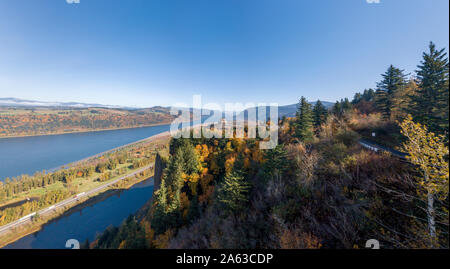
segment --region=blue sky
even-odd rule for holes
[[[171,105],[177,102],[191,103],[193,94],[201,94],[204,102],[276,102],[280,104],[293,104],[303,95],[312,101],[318,99],[332,101],[345,97],[351,98],[355,92],[374,86],[391,63],[413,73],[429,41],[434,41],[439,48],[449,48],[449,0],[381,0],[381,4],[369,4],[364,0],[213,0],[80,0],[80,4],[67,4],[65,0],[0,0],[0,97],[13,97],[46,101],[74,101],[144,107],[156,105]]]

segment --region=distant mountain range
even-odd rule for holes
[[[278,117],[281,118],[284,116],[287,117],[295,117],[296,113],[298,109],[298,104],[292,104],[290,105],[279,106],[278,109]],[[334,104],[334,103],[326,101],[321,101],[325,108],[330,109]],[[270,106],[266,106],[266,114],[268,118],[270,114]],[[241,116],[243,112],[244,113],[248,115],[249,111],[249,109],[248,109],[240,113]],[[314,106],[316,104],[316,100],[315,102],[309,102],[310,104]],[[257,109],[254,109],[255,113],[257,113]],[[255,117],[255,114],[250,116]]]
[[[92,107],[107,108],[113,108],[132,109],[126,107],[110,105],[94,104],[83,103],[73,102],[51,102],[41,101],[27,100],[16,98],[0,98],[0,106],[17,107],[47,107],[70,108],[88,108]]]
[[[298,104],[294,104],[290,105],[280,106],[279,107],[278,113],[280,118],[284,116],[289,117],[294,117],[298,108]],[[325,108],[329,109],[333,107],[334,103],[332,102],[325,101],[321,101]],[[314,106],[316,103],[316,101],[312,102],[309,102],[310,104]]]
[[[16,98],[0,98],[0,106],[13,107],[28,107],[33,108],[37,107],[62,108],[102,108],[121,109],[137,111],[148,112],[156,112],[169,113],[169,107],[156,106],[151,108],[137,108],[121,106],[113,105],[94,104],[73,102],[51,102],[41,101],[27,100]],[[284,116],[289,117],[294,117],[298,107],[298,104],[294,104],[290,105],[278,106],[278,114],[280,118]],[[335,104],[331,102],[323,101],[321,102],[326,108],[330,108]],[[269,113],[269,107],[266,107],[267,113]],[[189,108],[179,108],[181,110],[185,110]],[[317,102],[309,102],[313,105]]]

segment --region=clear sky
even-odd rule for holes
[[[202,94],[204,102],[277,102],[281,104],[293,104],[303,95],[312,101],[318,99],[332,101],[345,97],[351,98],[355,92],[374,86],[391,63],[413,73],[429,41],[435,42],[439,48],[449,48],[449,0],[380,0],[380,4],[369,4],[364,0],[119,0],[80,0],[80,4],[67,4],[65,0],[0,0],[0,97],[11,97],[47,101],[72,101],[144,107],[156,105],[171,105],[177,102],[192,103],[192,94]]]

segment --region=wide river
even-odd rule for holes
[[[24,174],[32,174],[38,171],[53,169],[117,147],[143,139],[169,130],[170,125],[157,126],[117,130],[67,134],[29,137],[11,138],[0,138],[0,181],[4,181],[5,177],[12,177]]]
[[[153,191],[153,180],[149,179],[135,185],[127,190],[122,190],[106,199],[81,209],[70,211],[71,213],[48,223],[39,231],[24,237],[13,243],[8,245],[3,249],[64,249],[68,239],[77,239],[80,244],[88,240],[91,242],[110,225],[118,226],[131,214],[135,213],[151,198]]]
[[[146,138],[169,130],[170,125],[157,126],[129,129],[84,133],[80,133],[46,136],[0,139],[0,178],[11,177],[26,173],[31,174],[37,171],[52,169],[108,150],[120,146]],[[130,215],[134,213],[146,203],[151,197],[153,190],[152,180],[149,179],[134,186],[127,190],[123,190],[92,205],[71,211],[71,213],[45,225],[41,231],[26,236],[4,248],[35,248],[42,249],[65,248],[66,240],[75,239],[82,243],[87,239],[91,242],[110,225],[118,226],[122,222]]]

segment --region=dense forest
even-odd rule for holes
[[[169,114],[169,110],[164,108],[156,108],[136,110],[127,110],[100,108],[70,109],[28,108],[30,109],[18,108],[0,107],[0,137],[18,136],[39,135],[73,132],[78,132],[108,129],[128,128],[152,125],[154,124],[169,123],[175,118]]]
[[[447,54],[431,43],[414,76],[408,77],[403,70],[391,65],[383,75],[375,90],[369,89],[355,95],[354,100],[344,99],[338,102],[328,111],[319,101],[313,107],[304,97],[300,100],[296,117],[279,119],[279,144],[274,150],[260,150],[258,139],[171,139],[169,158],[157,158],[157,169],[163,170],[155,177],[155,192],[151,202],[136,215],[130,217],[119,227],[110,227],[93,242],[83,244],[85,248],[320,248],[364,248],[367,240],[377,239],[383,248],[448,248],[449,216],[448,188],[449,184],[448,155],[449,67]],[[362,137],[406,153],[405,159],[394,156],[387,151],[374,152],[359,145]]]

